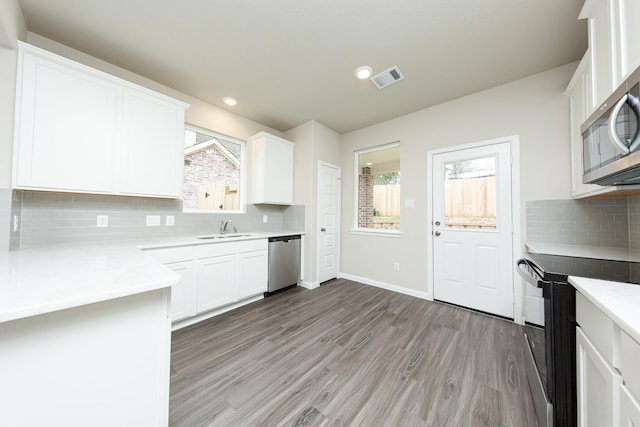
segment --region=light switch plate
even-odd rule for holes
[[[174,216],[172,215],[167,215],[165,219],[165,225],[168,226],[174,226]]]
[[[263,215],[263,223],[268,223],[268,215]]]
[[[415,208],[415,200],[411,199],[406,199],[405,202],[405,208]]]
[[[12,228],[13,232],[15,232],[19,231],[19,224],[20,222],[19,215],[13,215],[13,224]]]

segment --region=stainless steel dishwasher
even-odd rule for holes
[[[264,295],[268,295],[284,288],[297,284],[300,277],[300,264],[301,256],[300,249],[301,235],[289,235],[269,238],[268,249],[269,272],[268,283],[268,292]]]

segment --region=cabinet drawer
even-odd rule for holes
[[[263,250],[268,250],[268,239],[257,239],[259,240],[254,240],[242,241],[238,242],[239,248],[239,252],[247,252]]]
[[[637,399],[640,399],[640,344],[624,332],[621,332],[621,346],[620,355],[621,357],[620,370],[624,379],[626,386]]]
[[[576,294],[576,319],[578,324],[585,334],[605,359],[610,366],[619,366],[619,361],[617,352],[618,350],[614,344],[615,340],[615,335],[620,333],[618,327],[614,325],[613,321],[608,317],[584,296],[578,292]]]
[[[145,250],[145,253],[149,253],[152,257],[164,264],[177,263],[175,262],[191,261],[193,258],[193,246],[182,246],[180,247],[163,248],[155,249],[151,249]]]
[[[198,259],[203,258],[214,257],[218,256],[231,255],[235,254],[237,249],[237,243],[233,242],[227,243],[216,243],[210,244],[200,245],[196,247],[196,256]]]

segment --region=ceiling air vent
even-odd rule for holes
[[[374,76],[369,79],[375,84],[378,89],[382,89],[388,86],[404,79],[403,75],[400,71],[397,66],[394,66],[385,71]]]

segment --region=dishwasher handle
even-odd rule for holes
[[[275,242],[288,242],[291,240],[297,240],[301,239],[301,235],[288,235],[286,236],[282,236],[272,237],[268,239],[268,243]]]

